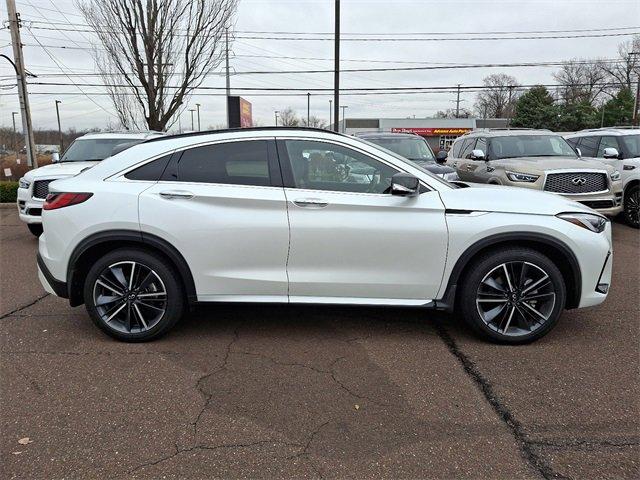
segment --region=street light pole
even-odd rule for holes
[[[340,110],[339,101],[339,87],[340,65],[340,0],[335,0],[335,27],[334,50],[334,116],[336,120],[334,131],[339,133],[339,108]]]
[[[640,102],[640,69],[636,68],[638,76],[637,80],[636,93],[634,101],[633,113],[632,120],[632,125],[637,126],[639,125],[638,111]],[[633,57],[637,59],[640,52],[630,52],[629,55],[630,58]],[[635,67],[635,61],[634,64]]]
[[[193,131],[195,130],[194,123],[194,115],[195,109],[189,109],[189,110],[191,114],[191,130]]]
[[[348,107],[349,106],[341,106],[342,110],[342,133],[346,133],[346,117],[345,112]]]
[[[332,101],[330,98],[329,103],[329,129],[332,129]]]
[[[201,131],[200,112],[200,108],[201,104],[197,103],[196,102],[197,111],[197,115],[198,131]]]
[[[279,111],[275,111],[274,114],[275,124],[276,128],[278,125],[278,115]]]
[[[59,154],[62,155],[64,148],[63,138],[61,128],[61,126],[59,108],[59,104],[63,102],[56,100],[55,100],[57,119],[59,135]]]
[[[311,95],[308,91],[307,96],[307,125],[309,128],[310,124],[310,95]]]
[[[12,112],[13,130],[13,142],[14,150],[16,157],[16,162],[18,158],[17,141],[17,136],[16,127],[15,116],[19,113],[17,112]]]

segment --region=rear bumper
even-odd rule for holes
[[[68,292],[67,283],[56,279],[49,271],[39,253],[37,255],[38,273],[38,277],[44,289],[48,292],[62,298],[69,298]]]

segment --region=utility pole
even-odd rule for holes
[[[346,121],[345,110],[349,107],[347,106],[341,106],[342,110],[342,133],[346,133]]]
[[[457,91],[456,110],[456,118],[459,118],[459,114],[460,96],[460,90],[461,84],[458,84],[457,87]]]
[[[640,101],[640,68],[636,68],[637,73],[638,77],[637,80],[636,93],[634,103],[632,122],[632,125],[636,126],[640,125],[638,112]],[[640,52],[630,52],[629,57],[634,56],[637,60],[637,56],[640,55]],[[635,61],[633,65],[635,66]]]
[[[229,108],[230,86],[230,80],[229,57],[229,46],[228,31],[228,27],[226,27],[225,32],[225,58],[226,80],[226,97],[225,106],[226,116],[227,128],[230,128]]]
[[[15,116],[19,113],[17,112],[12,112],[13,130],[13,142],[14,150],[16,157],[16,162],[17,164],[18,157],[17,140],[16,127]]]
[[[311,95],[308,91],[307,96],[307,127],[311,126],[310,125],[310,97]]]
[[[331,129],[333,128],[332,125],[332,101],[330,98],[329,103],[329,127],[327,128]]]
[[[14,57],[14,67],[16,72],[23,130],[25,137],[25,145],[27,156],[27,163],[29,167],[37,168],[37,159],[35,155],[35,147],[27,88],[26,77],[20,32],[21,21],[19,15],[16,10],[15,0],[6,0],[8,13],[8,22],[10,31]]]
[[[196,102],[197,112],[197,117],[198,131],[201,131],[200,112],[200,108],[201,104],[197,103]]]
[[[335,0],[335,28],[334,51],[334,116],[336,120],[334,128],[334,132],[339,132],[339,122],[338,122],[340,110],[339,101],[339,87],[340,65],[340,0]]]
[[[195,109],[189,109],[189,110],[191,114],[191,130],[193,131],[195,130],[194,123],[194,115]]]
[[[56,111],[57,117],[59,136],[59,154],[62,155],[64,148],[63,138],[61,128],[61,126],[59,108],[59,104],[63,102],[56,100],[55,100]]]
[[[274,114],[275,124],[276,128],[278,125],[278,115],[279,111],[275,111]]]

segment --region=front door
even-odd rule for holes
[[[286,261],[289,243],[289,231],[286,202],[273,140],[257,139],[219,143],[195,147],[174,155],[161,180],[142,193],[139,199],[140,222],[142,231],[162,236],[182,253],[193,274],[198,301],[287,301]]]
[[[290,139],[278,141],[278,150],[284,174],[291,235],[288,268],[290,302],[363,303],[368,304],[424,304],[435,297],[440,287],[446,257],[447,235],[443,205],[436,191],[427,191],[416,197],[392,196],[389,191],[391,177],[397,169],[365,153],[332,142]]]

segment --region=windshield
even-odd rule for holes
[[[416,161],[430,161],[435,162],[435,158],[429,146],[424,139],[416,136],[415,138],[402,136],[397,138],[389,137],[376,137],[369,139],[373,143],[379,145],[405,158]]]
[[[640,157],[640,134],[635,134],[633,135],[626,135],[619,137],[622,141],[625,149],[625,153],[628,158]]]
[[[130,138],[97,138],[95,139],[76,139],[65,152],[60,161],[63,162],[102,160],[112,155],[114,148],[125,143],[135,144],[142,140],[133,140]]]
[[[563,156],[576,158],[576,153],[562,137],[557,135],[523,135],[519,136],[514,136],[494,137],[489,139],[489,159],[500,159],[522,157],[532,157]]]

